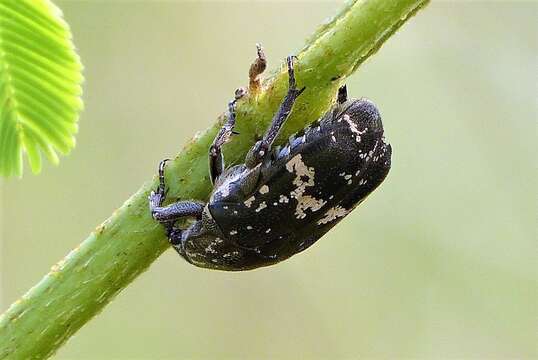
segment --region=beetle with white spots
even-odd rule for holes
[[[172,245],[178,253],[190,263],[205,268],[233,271],[252,269],[277,263],[308,248],[347,215],[382,183],[390,170],[392,149],[385,139],[380,115],[375,105],[367,99],[348,99],[345,85],[339,89],[335,105],[321,118],[305,129],[291,137],[282,147],[274,146],[274,142],[291,111],[296,100],[305,89],[297,87],[294,72],[294,57],[288,57],[289,89],[263,138],[255,143],[242,164],[226,168],[221,146],[231,138],[235,123],[235,105],[240,96],[230,103],[228,118],[209,149],[210,175],[214,188],[207,204],[192,200],[180,201],[163,206],[166,190],[164,173],[165,160],[159,166],[159,186],[149,197],[150,210],[153,218],[163,224]],[[251,85],[265,67],[265,57],[258,47],[257,73],[251,73]],[[182,230],[175,222],[185,218],[194,218],[196,222]]]

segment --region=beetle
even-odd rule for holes
[[[231,271],[247,270],[275,264],[308,248],[348,214],[382,183],[390,170],[392,147],[386,142],[380,115],[374,103],[366,99],[348,99],[345,85],[338,90],[336,103],[326,114],[306,128],[290,137],[288,142],[281,147],[273,147],[273,143],[297,99],[304,90],[297,87],[294,71],[295,56],[287,57],[289,84],[288,91],[263,138],[255,143],[246,156],[244,163],[226,168],[221,149],[234,133],[236,102],[241,94],[229,103],[227,120],[216,136],[209,150],[209,173],[214,187],[207,203],[192,200],[175,202],[163,207],[166,195],[165,172],[166,159],[159,164],[159,187],[149,195],[149,208],[154,219],[164,225],[170,242],[176,251],[190,263],[199,267]],[[265,67],[265,57],[258,46],[257,68],[253,64],[250,76],[252,85]],[[185,218],[194,218],[192,225],[184,230],[176,226],[175,221]]]

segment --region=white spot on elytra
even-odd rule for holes
[[[231,232],[230,230],[230,235],[236,235],[238,232],[236,230],[232,230]]]
[[[279,202],[282,203],[287,203],[289,202],[289,198],[288,197],[284,195],[280,195]]]
[[[244,205],[249,208],[250,208],[255,199],[255,197],[253,196],[251,197],[245,201],[244,200]]]
[[[253,228],[253,227],[249,225],[245,228],[247,228],[247,230],[252,230]]]
[[[356,135],[355,137],[356,141],[357,142],[361,142],[361,135],[365,133],[367,129],[361,132],[357,127],[356,125],[351,119],[349,115],[345,114],[344,116],[343,114],[343,120],[347,122],[352,133]]]
[[[211,242],[205,249],[205,252],[209,254],[216,254],[217,252],[214,248],[215,242]]]
[[[269,192],[269,187],[267,185],[263,185],[259,190],[260,195],[261,194],[265,194]]]
[[[301,219],[306,217],[305,210],[310,209],[313,211],[317,211],[326,204],[326,201],[322,199],[317,199],[309,195],[304,195],[307,187],[311,187],[315,185],[314,179],[315,171],[312,167],[308,168],[302,160],[301,154],[297,154],[286,164],[286,168],[289,172],[297,174],[293,182],[293,184],[298,187],[290,193],[290,196],[298,201],[295,212],[296,218]]]
[[[264,232],[267,233],[271,232],[271,228],[269,228]]]
[[[340,217],[343,217],[347,215],[350,211],[338,205],[336,206],[331,208],[323,215],[325,216],[316,223],[319,225],[326,224]]]
[[[264,200],[263,203],[262,201],[256,210],[255,208],[255,212],[259,212],[265,208],[267,207],[266,203]]]
[[[306,217],[305,210],[309,209],[313,212],[318,210],[326,204],[326,201],[322,199],[317,199],[313,197],[308,195],[300,196],[299,202],[297,206],[295,214],[298,219],[302,219]]]

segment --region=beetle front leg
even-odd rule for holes
[[[149,196],[149,207],[153,218],[161,223],[165,224],[169,228],[173,223],[175,221],[183,217],[193,217],[200,218],[205,204],[201,202],[191,201],[181,201],[162,207],[162,204],[165,200],[167,191],[165,183],[164,172],[166,162],[170,159],[165,159],[159,163],[159,185],[156,191],[152,191]]]
[[[248,167],[253,168],[264,159],[267,155],[281,128],[287,118],[288,118],[294,104],[299,95],[305,90],[305,87],[298,89],[296,83],[293,61],[295,57],[290,55],[287,59],[289,82],[289,88],[287,93],[280,106],[278,111],[275,115],[272,120],[271,126],[265,134],[263,138],[254,145],[247,155],[245,163]]]
[[[244,90],[239,88],[236,92],[235,99],[228,104],[228,118],[217,134],[209,150],[209,165],[211,182],[214,184],[216,180],[224,170],[225,163],[222,153],[222,147],[230,138],[234,134],[238,134],[232,129],[234,129],[236,117],[235,107],[236,101],[244,95]]]
[[[159,185],[156,191],[151,191],[151,192],[148,198],[149,202],[150,211],[153,212],[153,208],[154,209],[161,206],[166,196],[167,190],[165,184],[164,174],[164,170],[166,163],[171,159],[163,159],[159,164],[159,168],[158,172],[159,176]]]
[[[205,204],[201,202],[189,201],[180,201],[176,202],[164,207],[158,206],[154,206],[151,197],[150,200],[150,207],[151,213],[154,219],[159,222],[166,223],[173,222],[181,218],[186,217],[191,217],[200,218],[202,214]]]

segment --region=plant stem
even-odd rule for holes
[[[87,239],[51,269],[49,273],[0,317],[0,359],[40,359],[50,356],[83,325],[95,315],[169,247],[163,227],[151,218],[148,208],[147,197],[150,190],[156,187],[156,177],[149,181],[108,219],[94,230]],[[299,86],[306,86],[306,90],[298,100],[281,138],[286,137],[321,116],[332,104],[337,89],[352,72],[365,60],[413,14],[427,4],[428,0],[359,0],[350,3],[331,21],[316,31],[298,55],[296,74]],[[286,69],[282,67],[266,80],[260,93],[255,96],[247,96],[237,104],[237,130],[242,135],[234,137],[224,150],[228,164],[241,162],[256,136],[263,134],[287,89]],[[166,175],[171,180],[168,199],[207,199],[211,189],[208,176],[207,159],[208,148],[224,119],[222,114],[213,126],[189,142],[175,159],[167,165]]]

